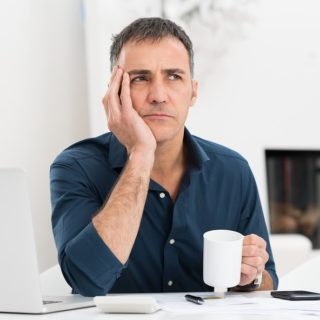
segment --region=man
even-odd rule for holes
[[[75,292],[88,296],[103,295],[107,293],[197,291],[213,290],[203,283],[202,274],[203,232],[214,229],[227,229],[239,231],[244,234],[241,278],[240,289],[250,288],[259,273],[263,273],[261,289],[272,289],[277,287],[277,279],[266,227],[255,182],[247,162],[238,154],[226,148],[191,135],[184,126],[190,106],[194,105],[197,97],[197,83],[193,78],[193,51],[191,41],[182,29],[171,21],[159,18],[143,18],[135,21],[114,37],[111,52],[112,75],[103,102],[107,116],[110,133],[74,144],[59,155],[51,166],[51,192],[53,211],[52,221],[55,239],[59,254],[59,260],[64,276]]]

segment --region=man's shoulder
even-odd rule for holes
[[[198,144],[205,152],[206,153],[210,160],[222,160],[222,161],[234,163],[235,162],[246,165],[248,164],[247,160],[240,154],[237,152],[227,147],[217,143],[193,135],[193,137]]]
[[[53,164],[57,163],[61,163],[70,164],[74,162],[89,159],[105,159],[110,142],[112,134],[110,133],[106,133],[99,136],[82,140],[75,143],[71,145],[62,151],[54,160]]]

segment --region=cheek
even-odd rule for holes
[[[130,94],[132,102],[134,109],[138,111],[142,106],[144,101],[145,101],[145,93],[143,89],[144,88],[132,87],[130,89]]]
[[[172,101],[175,101],[175,104],[178,105],[185,107],[190,107],[192,103],[192,88],[180,87],[177,86],[176,88],[172,88],[172,90],[170,90],[170,96]]]
[[[191,100],[193,89],[190,83],[186,83],[186,81],[182,82],[172,82],[170,86],[168,86],[171,92],[174,93],[180,97],[181,100],[182,98],[184,102],[185,101],[190,98]]]

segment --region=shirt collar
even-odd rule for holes
[[[127,152],[126,148],[122,145],[113,133],[111,133],[109,148],[109,153],[108,158],[109,156],[109,161],[113,169],[119,168],[123,168],[124,167],[127,160]]]
[[[186,143],[189,155],[191,155],[192,167],[197,170],[201,170],[202,166],[205,162],[210,159],[205,151],[196,140],[190,133],[186,127],[184,133],[184,142]],[[114,168],[123,168],[127,160],[127,150],[111,132],[109,155],[109,161],[113,169]]]
[[[198,142],[190,133],[187,128],[185,128],[184,135],[184,141],[186,144],[189,156],[191,157],[192,169],[195,169],[196,171],[201,170],[204,163],[210,159],[207,153],[206,152]]]

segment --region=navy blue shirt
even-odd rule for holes
[[[127,160],[126,150],[112,133],[79,142],[64,150],[55,160],[51,167],[50,175],[51,181],[52,220],[53,230],[62,272],[75,293],[87,296],[103,295],[109,293],[208,291],[213,289],[203,283],[203,233],[215,229],[228,229],[237,231],[245,235],[253,233],[265,238],[270,258],[265,267],[271,276],[276,289],[278,281],[264,218],[255,181],[247,161],[237,153],[222,146],[191,135],[186,129],[184,141],[192,161],[183,179],[175,202],[172,201],[169,194],[162,186],[151,180],[139,231],[129,258],[125,266],[118,260],[97,233],[91,221],[93,216],[101,209]]]

